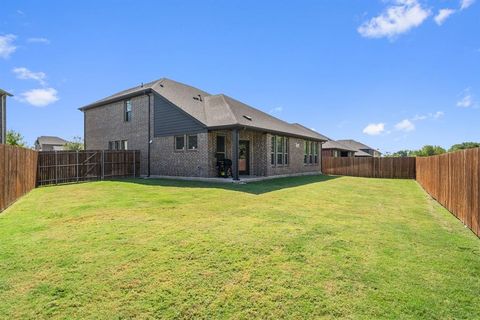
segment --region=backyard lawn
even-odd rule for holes
[[[0,318],[233,318],[240,319],[263,318],[371,318],[480,319],[480,240],[459,221],[428,197],[415,181],[316,176],[284,179],[240,185],[228,185],[162,180],[133,180],[97,182],[38,188],[28,194],[0,215]]]

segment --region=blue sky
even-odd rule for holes
[[[195,86],[211,93],[224,93],[290,122],[299,122],[334,139],[353,138],[385,151],[417,148],[425,144],[435,144],[447,147],[460,141],[480,141],[480,3],[470,0],[427,0],[248,1],[4,1],[0,13],[0,87],[16,95],[8,103],[8,126],[24,135],[31,145],[38,135],[57,135],[67,139],[83,135],[83,115],[77,108],[116,92],[151,80],[166,77]]]

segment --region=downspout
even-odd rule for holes
[[[323,144],[326,142],[320,142],[319,145],[320,145],[319,156],[320,169],[320,173],[323,174],[323,153],[322,155]]]
[[[86,144],[87,146],[86,141],[86,111],[84,110],[83,109],[84,119],[83,133],[84,139],[83,138],[84,144],[84,150],[86,150]]]
[[[145,90],[144,94],[147,96],[148,100],[148,138],[147,157],[147,177],[150,177],[151,173],[151,142],[152,144],[151,135],[151,102],[150,95]]]

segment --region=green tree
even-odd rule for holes
[[[27,147],[27,143],[25,142],[24,138],[21,134],[17,132],[12,130],[8,130],[6,136],[6,144],[14,146],[25,147]]]
[[[75,151],[79,151],[84,149],[84,143],[82,138],[77,136],[75,137],[74,137],[72,141],[68,142],[64,145],[64,149],[66,150]]]
[[[412,151],[410,150],[401,150],[396,152],[391,155],[393,157],[407,157],[412,156]]]
[[[476,148],[480,147],[480,143],[476,142],[464,142],[462,143],[453,145],[449,150],[449,152],[452,152],[460,150],[468,149],[472,148]]]
[[[430,156],[437,155],[441,154],[446,153],[446,150],[443,148],[439,146],[428,145],[424,145],[420,150],[416,151],[413,152],[413,155],[418,156]]]

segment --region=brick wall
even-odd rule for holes
[[[321,151],[319,155],[318,163],[314,164],[304,164],[304,140],[296,138],[289,137],[289,164],[286,166],[271,166],[270,161],[271,139],[272,135],[267,133],[266,148],[267,146],[268,155],[267,176],[280,175],[284,175],[302,173],[313,173],[321,171]]]
[[[266,176],[266,163],[267,159],[266,148],[266,134],[261,132],[246,130],[239,130],[239,140],[246,140],[250,142],[249,166],[250,170],[250,175],[261,176]],[[209,176],[213,177],[217,176],[216,165],[216,140],[217,135],[222,135],[226,137],[226,159],[232,159],[233,148],[232,141],[232,130],[220,130],[218,131],[210,131],[208,134],[209,147],[208,156],[208,160]]]
[[[87,150],[102,149],[108,149],[108,141],[128,140],[128,149],[133,150],[140,150],[141,161],[140,166],[142,175],[147,174],[148,124],[148,100],[147,96],[139,96],[131,99],[132,105],[132,118],[130,122],[124,122],[124,101],[116,102],[103,106],[90,109],[85,111],[85,144]],[[151,104],[153,107],[153,96],[151,96]],[[153,125],[153,116],[151,122]]]
[[[154,137],[151,149],[151,174],[154,175],[179,176],[188,177],[209,177],[208,152],[208,133],[197,133],[198,150],[193,150],[175,151],[174,142],[174,136]]]

